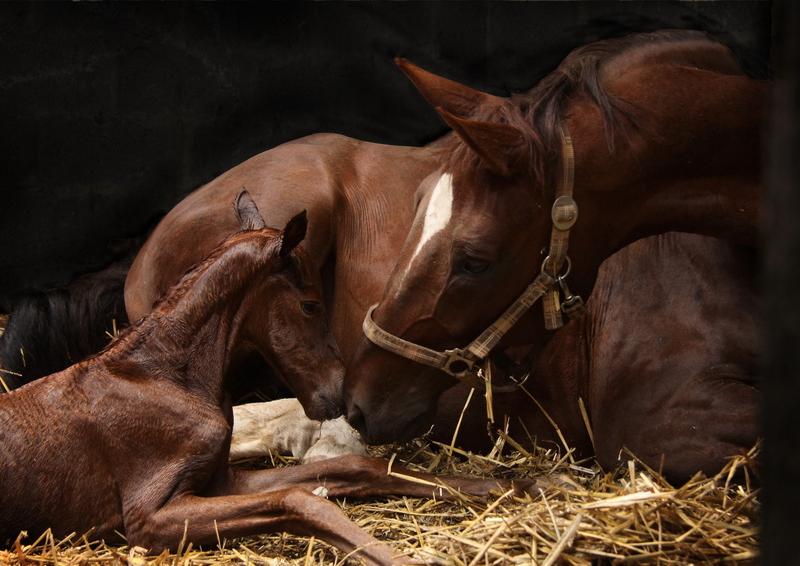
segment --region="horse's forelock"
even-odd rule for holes
[[[505,104],[486,104],[479,106],[469,118],[473,120],[500,123],[515,127],[523,134],[527,147],[527,154],[520,157],[526,161],[529,173],[537,183],[549,191],[555,180],[553,172],[560,170],[560,140],[559,125],[564,117],[566,106],[575,95],[584,94],[600,111],[609,151],[614,151],[616,133],[626,134],[623,124],[635,127],[637,123],[633,110],[622,100],[608,93],[601,83],[601,68],[604,63],[636,47],[704,38],[709,39],[704,33],[691,30],[664,30],[656,32],[644,33],[598,41],[576,49],[569,54],[555,70],[546,76],[527,92],[513,95]],[[450,143],[443,146],[442,163],[445,170],[473,174],[476,169],[485,167],[480,157],[455,135]]]
[[[515,150],[517,161],[524,166],[524,172],[532,177],[538,187],[547,187],[551,182],[549,172],[557,168],[551,166],[558,156],[558,144],[552,144],[553,136],[548,133],[552,130],[557,132],[558,119],[537,120],[545,125],[539,127],[530,116],[531,101],[517,94],[504,104],[487,106],[479,108],[470,116],[470,120],[508,125],[517,129],[523,136],[523,150]],[[443,171],[449,171],[458,176],[474,177],[483,173],[488,168],[479,155],[473,150],[459,136],[454,136],[448,144],[442,145],[440,157]],[[555,116],[556,108],[548,110],[548,116]]]

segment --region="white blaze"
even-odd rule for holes
[[[453,195],[452,186],[452,175],[449,173],[443,173],[433,190],[427,205],[423,222],[422,233],[411,260],[410,264],[429,240],[448,225],[451,219]]]
[[[423,220],[422,233],[412,256],[406,265],[395,291],[395,297],[399,296],[403,289],[406,278],[416,258],[426,243],[449,224],[452,212],[453,191],[452,186],[452,175],[444,172],[438,180],[430,195]]]

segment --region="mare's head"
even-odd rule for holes
[[[335,342],[328,326],[322,295],[322,284],[318,271],[310,268],[310,262],[300,244],[306,235],[307,221],[305,210],[291,219],[281,231],[267,227],[253,200],[244,190],[235,200],[235,211],[243,231],[233,238],[254,239],[266,261],[261,278],[248,285],[240,313],[243,318],[235,347],[239,355],[256,352],[261,355],[285,385],[295,394],[310,418],[320,420],[335,418],[341,414],[341,391],[343,376],[343,368]]]
[[[438,351],[465,346],[500,316],[536,277],[547,254],[551,225],[550,216],[556,187],[561,177],[561,136],[558,130],[562,81],[543,80],[544,94],[506,99],[481,92],[439,77],[401,60],[400,66],[456,134],[440,155],[441,168],[424,181],[419,188],[416,217],[373,317],[374,323],[395,336]],[[345,377],[345,396],[349,418],[371,443],[411,438],[431,426],[438,396],[458,381],[443,371],[405,359],[363,339]],[[542,345],[546,338],[540,306],[536,305],[507,335],[502,347],[523,344]],[[584,252],[578,245],[570,248],[574,273]],[[583,291],[580,281],[569,278],[574,290]],[[573,234],[581,230],[579,220]]]

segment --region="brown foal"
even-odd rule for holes
[[[129,544],[146,547],[152,551],[176,547],[183,538],[198,544],[215,544],[220,539],[278,530],[317,536],[348,552],[356,549],[369,564],[393,564],[392,551],[350,522],[336,505],[311,493],[323,485],[330,496],[354,497],[389,494],[431,496],[433,488],[389,475],[384,460],[349,456],[298,467],[255,471],[230,469],[227,463],[233,417],[223,378],[234,353],[231,345],[255,341],[277,371],[292,380],[319,373],[341,373],[342,367],[329,336],[321,303],[319,275],[304,266],[304,253],[295,249],[307,232],[305,212],[293,217],[281,232],[267,227],[250,196],[244,191],[236,198],[235,211],[243,231],[229,237],[207,258],[183,276],[153,310],[97,356],[0,397],[0,509],[0,541],[11,541],[22,530],[38,532],[51,527],[56,535],[94,530],[97,537],[113,537],[115,532],[124,533]],[[502,486],[497,481],[448,478],[440,483],[477,495]]]

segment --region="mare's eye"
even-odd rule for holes
[[[472,274],[479,274],[485,272],[489,267],[490,263],[487,261],[474,258],[468,258],[463,261],[462,267],[463,271]]]
[[[304,314],[309,315],[314,315],[320,312],[321,308],[321,304],[317,301],[301,301],[301,308]]]

